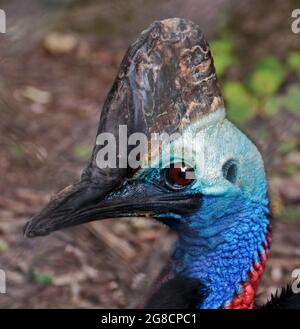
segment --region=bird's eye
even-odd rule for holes
[[[237,180],[237,172],[238,174],[237,166],[236,162],[233,160],[229,160],[223,165],[222,169],[224,178],[226,179],[233,184],[236,184]]]
[[[166,184],[169,188],[176,189],[181,189],[186,187],[192,183],[195,179],[195,172],[193,168],[188,165],[184,163],[175,163],[170,166],[170,168],[165,168],[164,173],[164,179]]]

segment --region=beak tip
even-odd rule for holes
[[[39,236],[44,236],[49,234],[50,233],[46,230],[38,229],[34,228],[34,225],[32,225],[32,221],[28,221],[25,225],[23,231],[23,236],[26,238],[33,238]]]
[[[34,233],[32,232],[30,228],[30,223],[32,222],[28,221],[25,225],[23,231],[23,236],[27,238],[34,237]]]

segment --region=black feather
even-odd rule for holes
[[[292,285],[287,285],[287,287],[283,288],[281,292],[277,290],[275,294],[276,295],[272,295],[270,300],[261,308],[266,309],[300,309],[300,292],[298,293],[294,293],[292,289]]]
[[[161,286],[152,296],[147,303],[145,307],[147,309],[195,309],[197,305],[201,304],[207,296],[207,291],[205,286],[197,279],[189,278],[181,276],[175,276],[174,278],[168,281]]]

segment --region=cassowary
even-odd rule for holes
[[[179,234],[173,255],[146,306],[152,308],[209,308],[249,309],[254,307],[255,292],[264,269],[269,252],[271,240],[270,214],[267,182],[262,157],[254,144],[226,118],[224,105],[209,46],[198,26],[187,20],[174,18],[155,22],[138,37],[128,50],[123,60],[117,77],[104,105],[97,134],[111,133],[118,139],[120,126],[126,126],[128,136],[138,132],[150,137],[152,133],[178,134],[170,143],[172,147],[149,148],[141,157],[144,164],[151,159],[151,166],[126,166],[106,167],[99,164],[98,154],[105,146],[97,141],[90,161],[83,173],[80,181],[65,189],[25,226],[25,236],[30,237],[46,235],[53,231],[99,219],[127,217],[151,217],[168,226]],[[300,294],[295,294],[289,289],[280,296],[274,297],[265,307],[285,308],[300,307]],[[183,144],[193,151],[183,153],[178,151]],[[124,152],[118,143],[117,154]],[[128,145],[127,156],[134,147]]]

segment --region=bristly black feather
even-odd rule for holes
[[[270,300],[263,306],[262,305],[262,309],[300,309],[300,292],[296,293],[293,292],[291,283],[285,288],[283,288],[281,292],[277,290],[275,294],[276,295],[272,295]]]
[[[147,309],[195,309],[197,305],[201,304],[207,296],[207,290],[205,286],[197,279],[189,278],[181,276],[176,276],[170,280],[165,283],[155,292],[147,303],[145,307]]]

